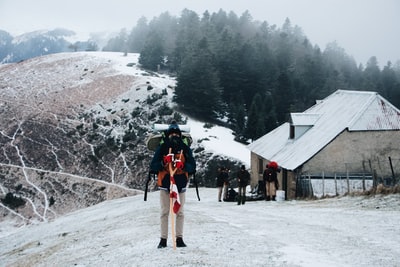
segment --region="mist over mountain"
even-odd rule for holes
[[[22,34],[17,36],[13,36],[6,31],[0,30],[0,64],[17,62],[44,55],[63,52],[80,51],[94,51],[98,50],[98,45],[96,41],[103,42],[99,36],[100,35],[94,35],[87,39],[81,39],[87,37],[80,37],[73,31],[67,29],[58,28],[50,30],[39,30]],[[106,37],[108,36],[104,33]]]

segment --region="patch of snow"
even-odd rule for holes
[[[205,149],[219,155],[224,155],[231,158],[241,161],[248,169],[250,166],[250,152],[245,145],[238,142],[234,141],[234,136],[232,133],[233,131],[224,127],[218,126],[214,126],[211,128],[205,128],[203,123],[189,118],[188,122],[191,132],[193,139],[203,145]]]

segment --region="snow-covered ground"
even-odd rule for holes
[[[400,232],[398,226],[400,215],[400,195],[332,198],[315,201],[291,201],[277,202],[253,201],[239,206],[232,202],[217,202],[217,190],[200,188],[201,201],[198,201],[194,189],[190,188],[187,194],[186,213],[184,237],[187,247],[174,250],[169,236],[167,249],[156,249],[159,239],[159,199],[158,192],[149,193],[147,202],[143,202],[143,195],[107,201],[92,207],[77,211],[50,222],[26,226],[13,233],[6,234],[0,238],[0,266],[249,266],[386,266],[400,266]]]

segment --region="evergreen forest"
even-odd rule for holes
[[[372,55],[365,66],[358,63],[335,42],[331,42],[323,50],[317,45],[313,45],[299,26],[291,24],[290,20],[286,19],[281,26],[271,25],[266,21],[254,21],[248,10],[240,15],[222,10],[216,13],[204,12],[201,16],[190,10],[184,9],[179,17],[171,16],[167,11],[149,21],[145,17],[141,17],[129,33],[125,28],[115,37],[109,40],[103,51],[115,51],[140,53],[139,62],[143,68],[176,76],[177,80],[174,99],[180,109],[191,116],[210,122],[223,124],[234,130],[237,140],[241,141],[258,138],[283,123],[288,121],[290,112],[301,112],[314,105],[316,100],[324,98],[338,89],[370,91],[375,91],[400,108],[400,62],[393,64],[389,61],[380,69],[377,57]]]

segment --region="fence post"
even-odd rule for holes
[[[322,173],[322,197],[326,196],[325,195],[325,185],[324,174],[324,170]]]
[[[362,163],[363,169],[363,175],[362,184],[363,192],[367,191],[366,190],[365,183],[365,172],[366,174],[365,166],[365,162],[363,159]]]
[[[377,185],[377,179],[375,174],[376,174],[374,170],[372,169],[372,165],[371,160],[369,160],[369,164],[372,177],[373,181],[373,188],[375,192]]]
[[[334,175],[335,189],[336,196],[338,196],[338,190],[337,183],[337,179],[336,172]]]
[[[394,180],[396,180],[393,167],[391,158],[389,155],[388,159],[389,157],[389,161],[392,174],[392,186],[395,186],[396,185],[396,181]]]
[[[347,187],[347,193],[349,194],[350,193],[350,189],[349,176],[349,172],[346,164],[346,173]]]

